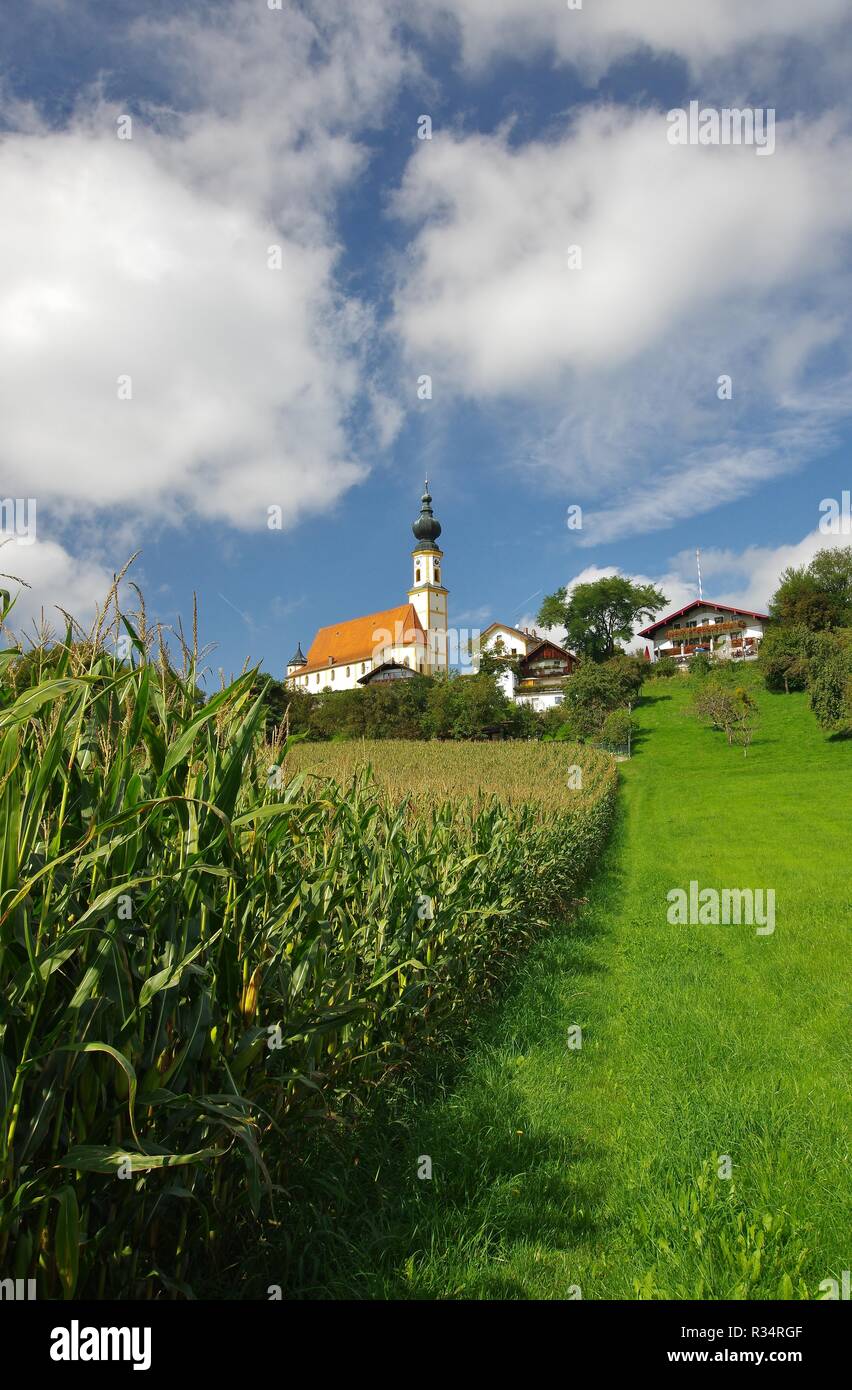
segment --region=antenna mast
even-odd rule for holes
[[[696,550],[698,582],[698,593],[699,601],[703,601],[702,581],[700,559],[700,548]]]

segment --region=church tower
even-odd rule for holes
[[[443,553],[436,543],[443,529],[433,514],[427,480],[421,502],[421,513],[412,528],[417,543],[412,553],[413,565],[413,584],[408,596],[428,637],[423,662],[423,673],[429,675],[447,672],[449,665],[447,611],[448,590],[442,584]]]

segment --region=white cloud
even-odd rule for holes
[[[711,305],[764,296],[838,267],[852,218],[851,142],[830,123],[779,127],[779,147],[772,158],[758,158],[753,148],[671,147],[664,114],[608,108],[585,112],[562,139],[511,147],[508,128],[494,137],[438,135],[413,155],[396,201],[397,213],[418,228],[396,298],[396,326],[409,352],[421,362],[434,360],[443,378],[462,391],[480,395],[536,391],[559,383],[567,370],[584,373],[608,370],[630,361]],[[570,269],[568,247],[582,247],[582,269]]]
[[[704,456],[693,455],[679,461],[676,466],[650,478],[643,487],[629,491],[623,500],[597,511],[589,511],[584,516],[585,533],[577,536],[581,546],[598,544],[671,526],[685,518],[710,511],[746,495],[761,483],[793,466],[770,449],[756,448],[741,454],[727,454],[716,451],[704,451]]]
[[[0,530],[0,586],[18,597],[8,618],[12,633],[32,635],[43,619],[56,631],[64,631],[65,620],[53,605],[58,603],[79,622],[85,625],[105,599],[113,581],[113,573],[91,555],[74,556],[56,541],[38,538],[31,544],[20,544],[13,532]],[[23,580],[23,585],[16,584],[13,580]]]
[[[698,4],[679,0],[585,0],[580,9],[569,8],[568,0],[440,0],[439,5],[428,7],[427,14],[451,15],[460,29],[465,61],[475,68],[497,56],[529,57],[547,52],[560,62],[574,64],[598,72],[620,59],[643,49],[679,56],[696,69],[757,43],[763,49],[783,40],[824,42],[849,15],[845,0],[770,0],[699,0]]]
[[[339,8],[317,0],[287,0],[281,13],[256,0],[234,0],[223,6],[183,7],[169,20],[139,17],[124,40],[126,71],[153,70],[174,93],[174,110],[149,105],[136,113],[133,141],[116,140],[115,119],[125,108],[85,91],[65,127],[48,127],[32,102],[4,102],[0,168],[5,194],[0,233],[0,404],[0,493],[37,497],[59,540],[40,540],[29,556],[42,600],[74,588],[62,540],[108,514],[112,545],[155,521],[179,526],[196,516],[259,529],[270,504],[281,504],[287,524],[329,505],[366,474],[374,441],[388,448],[402,424],[401,408],[374,371],[382,328],[375,311],[343,288],[338,202],[368,166],[365,132],[382,127],[392,97],[419,63],[395,26],[402,18],[428,31],[437,17],[459,22],[468,64],[508,54],[600,68],[641,47],[682,56],[697,69],[739,52],[756,63],[771,38],[822,41],[846,8],[843,0],[709,0],[697,7],[657,0],[587,0],[582,10],[526,0],[443,0],[432,8],[402,0],[365,0]],[[744,150],[672,150],[661,113],[598,109],[582,116],[562,139],[514,147],[509,128],[492,137],[440,134],[417,146],[395,205],[414,230],[396,301],[394,327],[411,359],[451,392],[538,406],[537,438],[523,441],[524,466],[547,485],[567,488],[587,506],[587,541],[671,522],[702,508],[707,495],[739,497],[829,430],[849,396],[838,382],[824,380],[818,397],[801,382],[815,354],[832,344],[842,358],[849,340],[838,267],[852,218],[850,141],[830,120],[781,126],[772,159]],[[786,417],[771,439],[755,440],[746,402],[764,404],[780,392]],[[100,567],[83,559],[70,603],[85,608]],[[726,417],[713,402],[715,377],[734,371],[737,395]],[[565,269],[565,247],[582,242],[585,268],[576,276]],[[658,477],[660,444],[677,446],[679,465]],[[133,401],[116,400],[116,377],[132,376]],[[267,247],[281,245],[282,271],[267,269]]]
[[[537,409],[536,421],[516,444],[519,466],[585,509],[583,544],[661,527],[734,498],[801,463],[826,443],[850,400],[844,378],[852,337],[841,289],[848,281],[843,261],[852,220],[852,142],[834,117],[779,125],[776,154],[760,159],[752,148],[671,147],[663,112],[606,109],[587,110],[558,140],[513,146],[509,128],[494,136],[439,135],[410,159],[395,208],[415,229],[410,256],[400,268],[394,325],[414,369],[431,372],[439,389],[484,402],[501,400]],[[832,343],[831,370],[809,381],[814,355]],[[733,401],[719,400],[719,377],[733,378]],[[569,269],[567,247],[582,247],[582,270]]]
[[[355,131],[377,120],[404,67],[381,4],[367,2],[347,21],[334,17],[323,26],[294,4],[281,14],[247,1],[230,6],[224,27],[215,14],[183,16],[163,25],[141,20],[127,40],[130,49],[170,70],[188,109],[135,116],[132,140],[117,139],[116,119],[125,109],[84,93],[67,127],[18,130],[0,143],[4,212],[0,227],[0,351],[7,365],[0,380],[0,476],[4,492],[38,496],[45,516],[114,509],[123,521],[133,516],[179,523],[193,515],[261,529],[269,505],[281,505],[286,525],[329,504],[366,474],[353,419],[368,429],[375,401],[382,441],[391,441],[399,421],[371,383],[363,351],[373,314],[336,284],[340,251],[332,218],[335,197],[362,169],[366,156]],[[118,400],[118,377],[132,380],[132,400]],[[268,247],[281,247],[281,269],[269,269]]]
[[[155,142],[127,142],[79,131],[7,141],[0,150],[0,173],[10,210],[0,225],[0,351],[8,364],[0,383],[0,409],[4,422],[0,461],[5,489],[82,509],[125,508],[179,520],[184,508],[246,526],[264,525],[267,504],[282,503],[289,519],[326,501],[362,475],[348,450],[341,419],[360,389],[357,364],[349,352],[360,325],[358,308],[337,306],[331,281],[332,249],[289,242],[251,211],[227,206],[178,182],[159,161]],[[282,245],[282,270],[267,269],[267,246]],[[126,373],[132,380],[132,400],[119,400],[117,380]]]
[[[701,563],[705,594],[719,601],[734,604],[757,611],[765,611],[772,595],[777,588],[781,574],[787,567],[806,567],[819,551],[852,545],[852,537],[827,535],[815,529],[798,541],[775,546],[751,546],[739,552],[715,547],[701,550]],[[690,565],[695,569],[694,552],[682,552],[673,558],[670,565],[674,574],[689,574]]]

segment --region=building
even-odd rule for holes
[[[372,672],[407,667],[412,673],[431,676],[448,671],[448,590],[442,583],[443,553],[437,543],[443,529],[434,515],[427,481],[421,504],[421,511],[412,528],[416,543],[412,553],[412,581],[407,603],[319,629],[305,657],[300,644],[287,666],[286,683],[292,688],[312,693],[356,688]]]
[[[767,615],[700,599],[696,599],[680,609],[654,622],[640,632],[638,636],[650,639],[653,644],[652,661],[668,656],[683,664],[696,651],[703,650],[723,658],[752,659],[757,656],[760,643],[771,618]]]
[[[552,640],[527,629],[523,630],[495,622],[480,635],[478,650],[474,657],[474,669],[479,669],[481,654],[487,652],[496,657],[506,658],[506,665],[499,677],[501,687],[508,698],[540,711],[560,705],[564,700],[563,682],[577,667],[579,660],[575,655]]]
[[[358,684],[362,687],[389,683],[400,680],[408,680],[415,679],[417,674],[409,665],[393,661],[389,661],[373,668],[359,678]]]

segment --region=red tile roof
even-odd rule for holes
[[[297,676],[344,665],[372,659],[380,645],[409,646],[425,640],[424,630],[413,605],[409,603],[393,608],[322,628],[318,630],[307,655],[307,664],[293,673]]]

